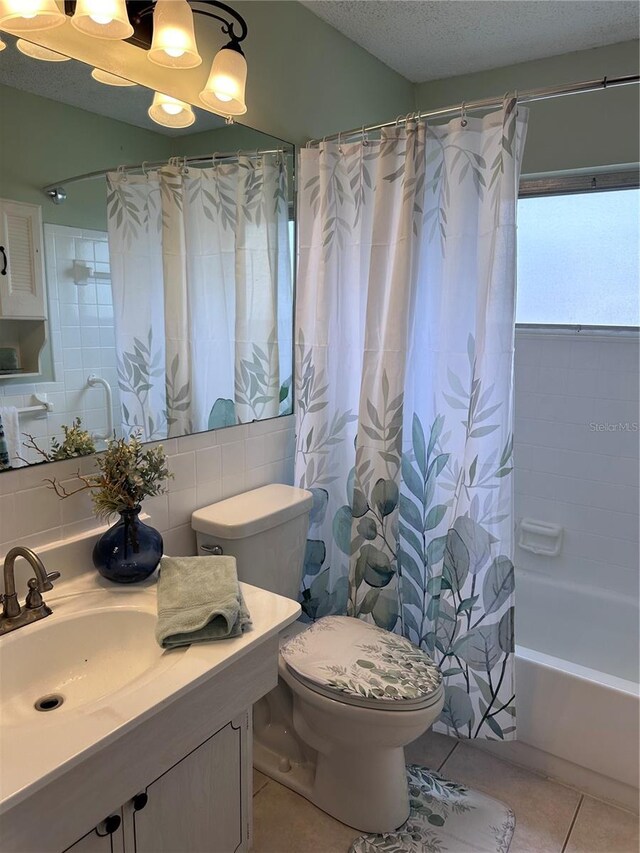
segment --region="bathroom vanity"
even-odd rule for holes
[[[243,583],[243,591],[254,627],[239,638],[163,652],[154,640],[156,597],[154,581],[130,587],[107,584],[92,568],[83,571],[77,560],[90,544],[81,537],[66,553],[59,547],[38,549],[49,570],[59,569],[63,576],[46,598],[54,614],[0,638],[0,715],[3,723],[0,744],[0,848],[6,853],[61,853],[68,850],[81,853],[188,853],[244,851],[250,849],[252,774],[251,706],[277,684],[278,631],[296,619],[300,609],[296,602]],[[65,699],[55,710],[40,712],[33,703],[53,693]],[[19,591],[24,587],[23,575],[17,578]]]

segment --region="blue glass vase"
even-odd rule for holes
[[[153,528],[143,523],[139,518],[141,506],[121,511],[119,521],[107,530],[96,543],[93,550],[93,563],[100,574],[108,580],[119,583],[135,583],[147,579],[158,566],[163,553],[163,542],[161,534]]]

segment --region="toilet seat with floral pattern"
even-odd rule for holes
[[[384,710],[410,710],[428,707],[441,697],[442,689],[442,673],[430,656],[403,637],[356,618],[341,616],[328,616],[320,619],[284,643],[279,650],[290,674],[313,690],[343,703]]]

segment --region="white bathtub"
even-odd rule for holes
[[[516,680],[518,741],[627,786],[638,789],[639,723],[639,703],[638,684],[520,646],[516,646]],[[607,796],[602,789],[600,795]]]
[[[638,642],[639,609],[637,600],[624,600],[593,589],[569,587],[548,576],[519,571],[516,580],[516,672],[517,743],[491,745],[491,750],[595,794],[637,810],[639,735]]]

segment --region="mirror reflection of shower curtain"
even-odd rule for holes
[[[141,429],[146,440],[178,435],[278,415],[281,386],[291,380],[285,375],[289,342],[278,342],[278,327],[283,325],[283,312],[291,319],[292,289],[288,222],[286,165],[282,156],[269,154],[217,164],[207,169],[184,169],[172,164],[142,176],[126,176],[119,172],[108,174],[108,220],[123,432]]]

